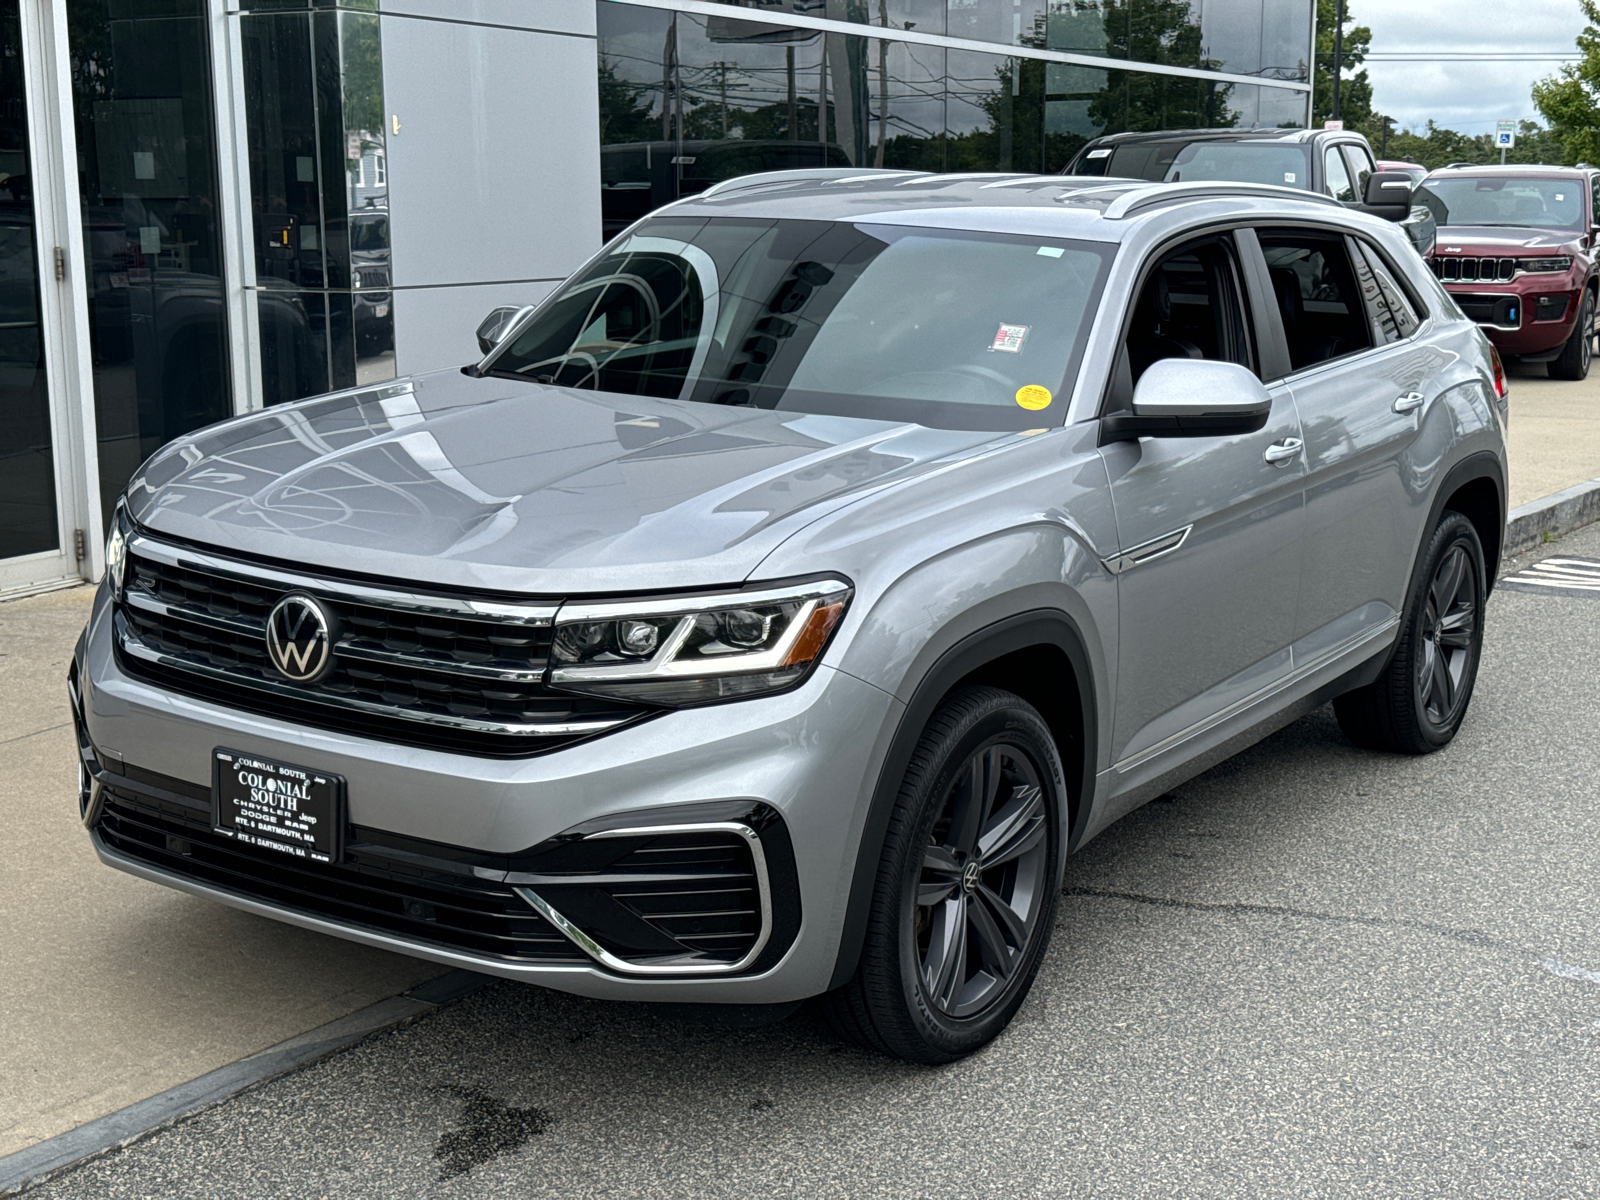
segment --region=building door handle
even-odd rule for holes
[[[1407,413],[1419,408],[1425,403],[1425,397],[1423,393],[1414,391],[1402,395],[1395,400],[1392,406],[1394,413]]]
[[[1280,466],[1286,464],[1299,456],[1303,447],[1303,439],[1295,438],[1288,438],[1268,446],[1264,454],[1265,461],[1271,464]]]

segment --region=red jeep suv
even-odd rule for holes
[[[1586,378],[1592,357],[1597,298],[1596,242],[1600,232],[1600,175],[1591,169],[1538,166],[1447,167],[1430,173],[1418,188],[1413,199],[1431,209],[1439,228],[1432,268],[1466,314],[1480,325],[1501,353],[1528,362],[1547,362],[1551,378],[1574,380]]]

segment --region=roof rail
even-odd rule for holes
[[[829,181],[845,182],[880,176],[907,176],[927,173],[885,168],[829,167],[825,168],[803,168],[755,173],[722,181],[696,195],[703,197],[718,196],[749,188],[788,182]]]
[[[1131,190],[1111,201],[1103,215],[1108,220],[1123,219],[1138,211],[1155,206],[1189,200],[1220,199],[1250,196],[1311,202],[1344,208],[1341,202],[1328,195],[1278,185],[1217,181],[1196,181],[1158,184]],[[1067,200],[1084,198],[1082,193],[1061,198]]]

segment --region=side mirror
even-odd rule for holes
[[[500,306],[491,311],[476,329],[476,337],[481,352],[486,356],[503,339],[506,333],[532,306]]]
[[[1363,204],[1375,215],[1398,222],[1405,220],[1410,210],[1414,187],[1410,176],[1403,172],[1393,171],[1377,171],[1368,177]]]
[[[1130,411],[1110,414],[1102,420],[1102,441],[1126,440],[1142,436],[1161,437],[1225,436],[1255,432],[1265,427],[1270,415],[1273,399],[1261,381],[1248,369],[1230,362],[1178,358],[1158,360],[1145,370],[1134,391]]]

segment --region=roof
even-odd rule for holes
[[[1435,169],[1429,175],[1440,175],[1448,173],[1454,175],[1489,177],[1511,175],[1522,175],[1532,177],[1566,177],[1587,175],[1589,168],[1536,164],[1478,164],[1480,165],[1451,166]]]
[[[895,219],[932,227],[985,229],[1060,236],[1067,233],[1062,216],[1075,226],[1068,235],[1119,242],[1126,222],[1137,215],[1184,203],[1219,202],[1237,207],[1242,200],[1276,209],[1325,211],[1328,206],[1348,211],[1333,198],[1286,187],[1228,182],[1159,183],[1117,178],[997,173],[952,174],[849,168],[818,168],[756,174],[726,181],[659,211],[685,215],[730,215],[832,220]]]
[[[1270,141],[1293,144],[1302,144],[1320,137],[1346,136],[1359,137],[1359,131],[1267,128],[1244,129],[1198,129],[1108,134],[1093,138],[1089,144],[1098,146],[1108,144],[1120,145],[1184,141]]]

